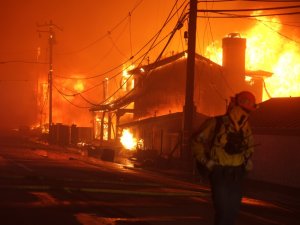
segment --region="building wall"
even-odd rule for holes
[[[176,113],[158,117],[154,117],[139,121],[136,121],[132,123],[124,124],[120,125],[120,128],[124,129],[128,129],[132,132],[134,137],[138,140],[143,139],[144,147],[145,150],[153,150],[157,152],[157,154],[165,158],[171,157],[179,159],[183,155],[181,155],[182,119],[182,113]],[[208,118],[205,116],[200,114],[196,114],[193,125],[194,132],[199,129],[199,126]]]
[[[160,155],[164,157],[169,155],[176,145],[180,139],[181,133],[181,120],[182,114],[173,115],[167,116],[158,119],[152,118],[151,121],[143,121],[136,125],[129,127],[134,132],[134,136],[138,139],[144,139],[144,148],[148,150],[152,150],[156,151],[158,155]],[[175,150],[172,156],[179,158],[180,156],[179,148]]]
[[[225,78],[222,72],[222,68],[214,63],[210,64],[206,61],[200,58],[201,59],[196,59],[195,70],[195,77],[194,98],[194,102],[196,106],[196,112],[209,116],[213,116],[217,115],[224,114],[226,110],[226,103],[227,105],[226,99],[229,99],[230,95],[227,95],[229,88],[224,81]]]
[[[182,58],[173,63],[159,67],[151,72],[148,77],[144,80],[141,89],[141,94],[135,102],[135,119],[169,114],[170,113],[182,112],[185,101],[186,68],[186,59]],[[224,77],[221,75],[222,71],[221,67],[217,65],[204,60],[200,58],[196,60],[195,67],[194,92],[194,101],[197,112],[209,116],[218,115],[224,113],[226,109],[226,100],[230,96],[225,94],[229,87],[224,84]]]
[[[154,70],[147,75],[148,76],[143,82],[141,94],[135,102],[135,118],[142,118],[155,116],[178,112],[182,111],[183,107],[184,98],[185,90],[185,77],[186,61],[182,59],[175,62],[167,65],[159,67]]]
[[[249,175],[249,177],[256,180],[260,180],[273,183],[295,187],[300,187],[300,178],[299,174],[300,170],[300,157],[299,150],[300,136],[293,136],[271,135],[254,135],[255,141],[259,146],[255,148],[255,151],[253,157],[254,167],[253,171]]]

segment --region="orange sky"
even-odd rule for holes
[[[17,60],[29,62],[47,62],[49,53],[47,37],[47,33],[42,32],[39,37],[37,30],[47,31],[47,28],[38,28],[36,24],[43,24],[51,20],[62,29],[62,31],[55,29],[57,42],[54,48],[53,60],[55,85],[66,93],[71,93],[68,89],[74,89],[75,81],[60,79],[56,76],[73,77],[88,77],[103,73],[127,60],[139,50],[161,27],[174,4],[174,0],[76,0],[11,0],[2,3],[0,10],[0,26],[2,30],[0,40],[0,62],[4,62]],[[28,63],[8,63],[0,65],[0,102],[2,106],[0,117],[1,126],[8,124],[15,126],[22,124],[31,124],[39,121],[40,109],[37,105],[38,98],[37,85],[47,81],[48,65],[44,65]],[[220,39],[227,33],[246,30],[253,26],[254,21],[242,19],[236,20],[210,20],[210,28],[206,19],[198,19],[197,53],[203,54],[205,48],[211,41]],[[91,126],[88,110],[75,107],[66,101],[56,92],[53,96],[54,117],[53,122],[74,123],[86,126]],[[165,52],[165,56],[186,49],[185,43],[180,40],[180,32]],[[101,102],[103,90],[101,84],[83,95],[94,103]],[[215,9],[219,7],[235,8],[248,7],[249,5],[242,6],[240,2],[225,5],[200,3],[199,8]],[[101,83],[104,76],[83,81],[85,89]],[[162,31],[161,38],[170,32],[179,15],[176,15],[171,23]],[[91,106],[80,97],[68,99],[80,106]],[[154,61],[164,44],[149,53],[150,61]],[[129,19],[128,14],[137,4],[138,6]],[[112,76],[119,72],[121,67],[107,75]],[[113,31],[112,30],[123,18],[127,18]],[[118,85],[118,80],[111,80],[110,85]],[[181,37],[187,28],[185,24],[181,31]],[[185,1],[179,0],[177,8]],[[45,105],[44,111],[48,111]]]

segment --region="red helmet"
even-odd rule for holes
[[[243,91],[237,94],[236,93],[235,99],[236,105],[237,105],[249,111],[254,111],[257,107],[255,97],[251,92],[245,91]]]

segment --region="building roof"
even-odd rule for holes
[[[138,88],[138,82],[135,88],[124,94],[124,96],[118,98],[111,102],[107,102],[90,108],[90,111],[114,111],[127,105],[134,101],[135,99],[140,97],[141,93],[145,90],[142,88]],[[147,65],[143,65],[133,69],[133,70],[128,71],[128,73],[137,76],[142,76],[144,80],[144,78],[151,74],[151,72],[160,67],[165,66],[169,64],[179,62],[180,58],[186,60],[186,51],[185,51],[160,60],[153,63]],[[195,60],[196,64],[206,65],[210,68],[218,68],[221,72],[222,66],[214,62],[207,58],[196,53],[195,56]],[[255,71],[246,71],[245,75],[250,76],[254,78],[261,78],[272,76],[272,73],[260,70]]]
[[[288,97],[284,98],[273,98],[259,104],[259,108],[251,114],[250,119],[251,124],[253,129],[253,133],[260,134],[267,134],[290,135],[300,135],[300,97]]]
[[[90,111],[113,111],[119,108],[126,106],[136,98],[138,98],[141,93],[142,89],[134,88],[123,96],[117,99],[112,102],[106,103],[100,105],[94,106],[90,108]],[[128,71],[129,74],[135,75],[146,74],[158,68],[175,62],[178,60],[183,58],[187,54],[185,51],[160,60],[151,64],[145,65],[135,68],[132,70]],[[195,54],[195,58],[198,62],[202,62],[208,65],[213,66],[221,67],[221,66],[206,58],[198,54]],[[143,72],[141,72],[141,69],[143,69]]]

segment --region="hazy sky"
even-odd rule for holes
[[[47,27],[39,27],[51,21],[61,29],[54,28],[56,39],[53,56],[54,78],[54,83],[58,88],[66,93],[70,93],[77,81],[61,79],[58,76],[69,77],[88,77],[101,74],[119,65],[123,62],[133,62],[136,58],[130,61],[128,59],[136,54],[154,35],[162,26],[172,8],[180,10],[163,30],[160,39],[170,32],[182,12],[181,4],[189,1],[179,0],[175,6],[175,0],[58,0],[10,0],[1,2],[0,13],[0,25],[1,29],[0,44],[0,101],[1,107],[0,120],[2,127],[6,124],[14,125],[23,124],[29,124],[35,121],[39,122],[41,114],[47,112],[47,106],[41,108],[41,100],[39,94],[40,83],[47,82],[48,66],[39,63],[48,62],[49,49]],[[253,21],[244,19],[234,20],[207,20],[198,18],[198,28],[197,52],[202,54],[207,44],[213,40],[221,39],[225,34],[232,32],[241,32],[254,25]],[[77,123],[76,119],[83,117],[83,124],[89,124],[88,109],[81,109],[72,105],[66,101],[58,94],[54,94],[54,122]],[[229,4],[211,3],[200,3],[198,8],[205,9],[255,7],[263,7],[265,3],[250,4],[238,2]],[[186,45],[182,37],[183,33],[187,28],[187,23],[184,26],[166,51],[165,55],[186,50]],[[85,94],[87,98],[95,103],[102,101],[102,87],[100,86]],[[82,80],[85,89],[102,82],[104,76],[100,76],[94,79]],[[149,53],[149,60],[153,62],[163,46],[163,43]],[[68,99],[80,106],[88,106],[87,102],[82,99]],[[112,76],[122,69],[119,68],[106,76]]]

